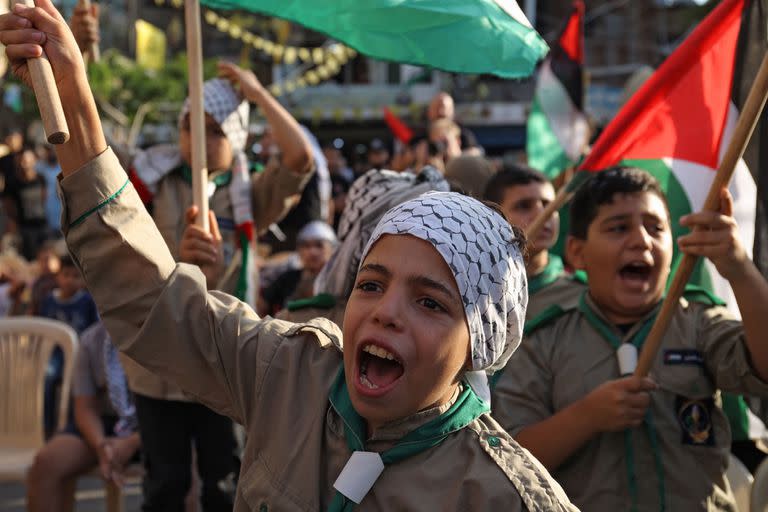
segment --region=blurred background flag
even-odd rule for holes
[[[523,78],[531,75],[536,65],[547,53],[548,47],[538,33],[533,29],[515,0],[285,0],[278,2],[271,0],[203,0],[202,4],[213,8],[249,10],[289,20],[325,34],[344,43],[369,57],[436,68],[457,73],[487,73],[506,78]]]
[[[140,19],[135,22],[136,42],[136,60],[139,65],[148,69],[159,70],[165,65],[166,53],[166,36],[164,32],[157,27],[143,20]]]
[[[576,164],[588,145],[590,133],[588,122],[584,110],[584,76],[583,72],[584,58],[584,4],[579,0],[574,3],[572,12],[551,51],[538,70],[535,93],[527,123],[526,152],[529,165],[545,174],[551,179],[557,177],[563,170]]]

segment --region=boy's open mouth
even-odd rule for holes
[[[624,280],[635,283],[645,283],[649,281],[652,271],[652,266],[645,262],[638,261],[634,262],[631,262],[621,267],[619,271],[620,277]]]
[[[379,346],[372,344],[365,344],[362,348],[360,355],[359,376],[359,381],[363,388],[371,390],[382,390],[389,387],[403,375],[404,369],[402,364],[397,355]]]

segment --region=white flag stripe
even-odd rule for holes
[[[743,160],[740,159],[728,189],[734,197],[734,217],[739,226],[739,236],[748,254],[751,258],[754,239],[754,229],[756,196],[757,192],[754,180]],[[686,192],[692,211],[700,211],[703,205],[710,186],[714,178],[715,170],[699,164],[688,161],[665,158],[664,162],[673,173]],[[728,282],[720,276],[715,267],[709,260],[705,260],[705,266],[710,276],[713,286],[712,292],[726,302],[730,311],[740,318],[734,294]]]
[[[515,0],[494,0],[498,6],[510,15],[514,19],[523,25],[529,28],[533,29],[532,25],[527,18],[524,13]]]
[[[540,75],[537,81],[535,94],[539,104],[549,123],[551,128],[563,150],[571,161],[578,161],[588,142],[589,126],[585,115],[576,108],[564,86],[551,69],[550,60],[546,59],[539,70]]]

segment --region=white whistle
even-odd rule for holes
[[[637,349],[633,344],[627,343],[623,343],[617,351],[617,355],[620,373],[623,376],[631,375],[636,369],[638,361],[638,353]]]
[[[358,451],[354,451],[347,463],[334,483],[334,488],[353,502],[359,504],[372,487],[384,469],[384,464],[379,454],[375,452]]]

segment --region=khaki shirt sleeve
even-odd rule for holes
[[[712,375],[717,387],[728,392],[740,394],[747,394],[768,397],[768,384],[758,377],[752,367],[749,351],[746,344],[745,335],[741,321],[735,318],[725,307],[704,305],[697,303],[690,303],[689,307],[694,309],[693,317],[698,328],[698,338],[708,372]]]
[[[281,220],[291,209],[296,203],[305,186],[310,179],[314,171],[300,174],[282,166],[277,158],[272,158],[263,171],[254,175],[252,179],[252,203],[254,223],[260,234],[266,231],[270,225]]]
[[[509,360],[497,382],[492,394],[492,415],[513,438],[526,426],[542,421],[555,413],[552,401],[552,373],[549,359],[547,337],[543,333],[550,329],[541,329],[525,339]]]
[[[149,370],[176,383],[187,392],[218,412],[241,422],[248,418],[275,350],[284,338],[281,333],[286,323],[260,319],[247,305],[223,293],[207,293],[204,277],[197,267],[175,263],[162,238],[112,151],[108,149],[75,173],[59,181],[63,207],[63,229],[68,247],[99,307],[105,325],[121,351]]]

